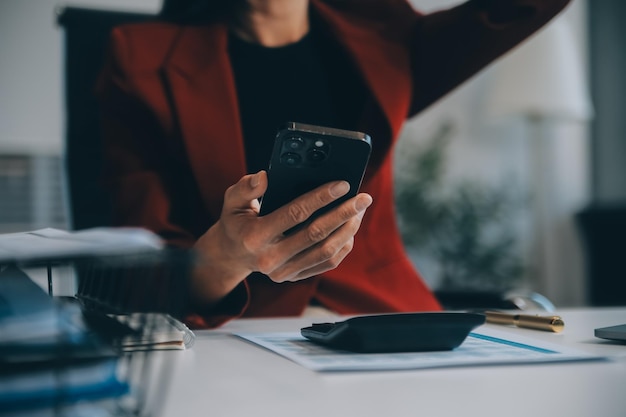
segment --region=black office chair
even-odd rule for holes
[[[624,263],[624,237],[626,233],[626,203],[616,204],[594,204],[577,213],[576,219],[583,242],[585,254],[587,278],[587,287],[589,294],[589,302],[595,306],[626,306],[626,263]]]
[[[111,225],[111,208],[110,199],[101,183],[102,145],[99,124],[98,106],[94,93],[95,84],[102,65],[110,33],[113,27],[120,24],[143,21],[154,19],[154,15],[70,7],[58,9],[57,21],[64,31],[65,60],[65,86],[66,132],[64,158],[68,197],[70,228],[76,230]]]

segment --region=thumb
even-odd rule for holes
[[[227,189],[224,200],[224,210],[229,211],[253,208],[258,211],[258,203],[257,199],[261,197],[265,192],[267,188],[267,175],[265,171],[260,171],[254,174],[247,175],[241,178],[238,182]]]

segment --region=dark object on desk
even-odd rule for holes
[[[81,309],[77,303],[60,302],[58,298],[49,297],[28,275],[14,266],[7,266],[0,273],[0,375],[12,366],[44,362],[63,362],[83,361],[89,358],[112,357],[115,353],[99,336],[91,330],[83,319]]]
[[[619,341],[626,343],[626,323],[621,325],[611,326],[602,328],[598,328],[594,330],[595,337],[606,339],[610,340]]]
[[[626,233],[626,203],[618,204],[595,205],[588,207],[577,214],[577,221],[583,241],[583,245],[585,252],[587,283],[590,304],[594,306],[626,306],[626,264],[624,260],[624,237]]]
[[[148,14],[122,12],[70,7],[58,10],[58,24],[63,28],[65,44],[65,102],[67,113],[67,120],[64,157],[68,180],[70,215],[72,229],[77,230],[100,226],[109,226],[111,222],[111,204],[108,196],[101,185],[102,148],[98,105],[94,93],[96,81],[103,64],[110,33],[113,27],[120,24],[150,20],[156,17]]]
[[[415,351],[430,351],[451,350],[459,346],[465,339],[471,330],[485,322],[485,316],[481,314],[469,313],[438,312],[434,313],[410,313],[388,314],[354,317],[341,322],[316,324],[301,329],[301,334],[312,341],[334,348],[361,353],[406,352]]]
[[[128,384],[118,373],[118,357],[115,352],[90,330],[81,319],[81,311],[76,304],[63,303],[50,297],[26,274],[11,264],[0,271],[0,410],[18,415],[47,415],[46,410],[57,409],[76,402],[116,398],[128,393]]]
[[[52,299],[46,295],[46,293],[21,270],[11,265],[3,269],[0,265],[0,329],[3,329],[0,338],[1,342],[2,336],[6,336],[6,330],[8,326],[12,326],[13,321],[17,319],[21,320],[25,319],[31,322],[33,317],[44,318],[48,320],[53,317],[56,310]],[[11,330],[20,330],[21,325],[25,322],[21,322]]]

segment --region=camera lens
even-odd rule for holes
[[[293,166],[298,165],[301,161],[301,157],[300,155],[295,153],[288,152],[281,155],[281,163],[282,163],[286,165]]]
[[[327,156],[326,152],[320,149],[310,149],[307,153],[307,159],[311,162],[317,163],[321,162],[325,160]]]
[[[304,140],[300,137],[296,136],[295,136],[288,138],[285,142],[285,147],[287,150],[296,151],[300,150],[304,148],[305,144]]]

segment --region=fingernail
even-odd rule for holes
[[[340,197],[344,195],[348,192],[350,188],[349,184],[345,181],[341,181],[331,187],[330,192],[331,196],[334,197]]]
[[[359,212],[364,210],[371,205],[373,199],[369,196],[366,197],[364,196],[359,198],[356,202],[356,208]]]

